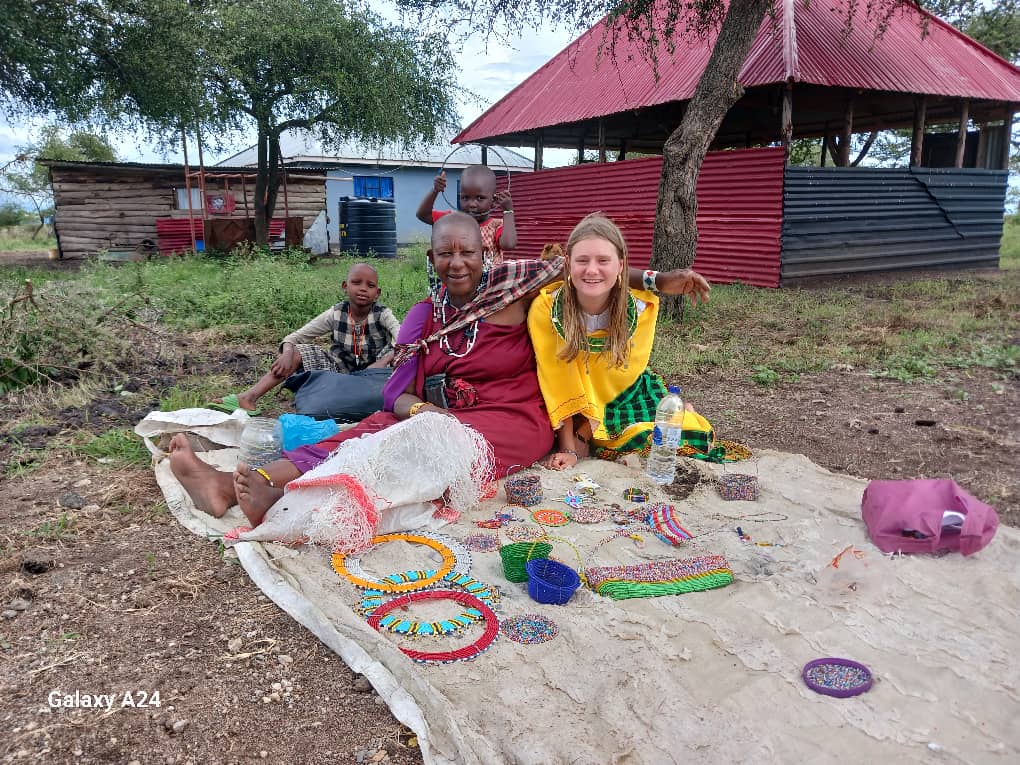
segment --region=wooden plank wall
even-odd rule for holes
[[[67,258],[92,256],[110,246],[133,247],[145,239],[157,240],[155,219],[159,217],[187,217],[187,210],[176,209],[174,188],[184,188],[184,176],[180,170],[110,168],[90,166],[77,167],[55,166],[50,169],[55,205],[55,224],[62,256]],[[325,207],[325,172],[302,169],[293,173],[300,178],[288,178],[288,197],[290,216],[302,216],[306,230]],[[245,214],[240,182],[233,179],[229,185],[238,200],[233,215],[220,217],[244,218]],[[223,191],[223,180],[206,183],[207,192]],[[285,215],[282,189],[274,213],[278,217]],[[250,200],[254,184],[250,180],[246,184]]]

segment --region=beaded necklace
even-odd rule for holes
[[[482,620],[483,614],[475,608],[466,608],[459,614],[451,618],[433,622],[419,622],[388,614],[379,620],[379,628],[395,634],[408,635],[413,637],[447,635],[460,632],[475,622]],[[443,577],[443,582],[460,587],[493,609],[499,601],[498,591],[466,575],[452,572]],[[357,609],[368,618],[383,604],[384,592],[380,590],[367,590]],[[383,581],[393,584],[399,584],[403,580],[415,580],[420,572],[410,571],[384,577]]]
[[[551,305],[550,313],[553,326],[560,338],[565,340],[565,333],[563,325],[563,290],[561,289],[556,292]],[[637,305],[634,297],[628,292],[627,314],[628,328],[628,336],[632,337],[637,327],[638,319]],[[587,349],[589,353],[600,353],[605,349],[606,337],[595,337],[587,336]]]
[[[354,324],[352,331],[352,341],[353,345],[352,352],[359,364],[362,358],[362,342],[364,339],[367,328],[367,319],[360,324]]]
[[[372,539],[372,545],[398,540],[425,545],[439,553],[443,561],[439,569],[430,569],[415,571],[415,577],[406,577],[396,582],[387,581],[386,578],[374,579],[366,575],[361,565],[359,557],[336,552],[332,557],[332,564],[335,571],[353,584],[364,589],[395,593],[408,592],[424,589],[436,584],[451,572],[466,574],[471,564],[471,557],[467,550],[456,540],[429,534],[410,534],[400,533],[377,536]]]
[[[492,644],[499,633],[499,622],[494,611],[480,599],[466,592],[447,590],[430,590],[421,592],[413,592],[398,597],[378,607],[369,618],[369,625],[378,631],[382,619],[392,611],[418,601],[448,599],[479,612],[486,625],[485,630],[481,637],[473,643],[451,651],[433,652],[426,652],[400,647],[401,651],[414,661],[422,663],[448,663],[475,658]]]

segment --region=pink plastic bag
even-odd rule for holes
[[[992,540],[1000,521],[994,508],[976,499],[950,479],[917,479],[913,480],[878,480],[870,482],[865,490],[862,501],[862,516],[874,544],[884,552],[933,553],[944,550],[959,551],[966,556],[981,550]]]

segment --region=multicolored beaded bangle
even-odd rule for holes
[[[535,475],[518,475],[505,479],[505,489],[507,498],[511,504],[527,507],[533,506],[542,501],[544,495],[539,477]]]
[[[429,590],[421,592],[413,592],[398,597],[378,607],[369,618],[368,624],[375,629],[379,630],[382,619],[392,611],[418,601],[449,599],[479,612],[486,625],[485,631],[480,638],[473,643],[451,651],[435,652],[425,652],[401,647],[401,651],[414,661],[422,663],[448,663],[475,658],[492,644],[499,632],[499,622],[493,610],[478,598],[466,592],[447,590]]]
[[[646,502],[648,499],[648,494],[643,489],[632,487],[625,490],[623,493],[624,498],[630,501],[638,503]]]
[[[455,617],[434,622],[419,622],[388,615],[380,621],[379,627],[389,632],[413,637],[446,635],[461,631],[473,623],[482,619],[482,614],[477,609],[468,608]],[[491,608],[499,602],[499,595],[498,591],[468,576],[452,572],[443,577],[443,582],[461,587]],[[366,616],[370,616],[383,604],[384,592],[380,590],[367,590],[357,610]],[[415,577],[419,572],[406,572],[385,577],[385,581],[396,584],[406,577]]]
[[[423,576],[394,583],[388,582],[384,579],[373,579],[367,576],[363,570],[359,557],[336,553],[332,557],[332,564],[335,571],[356,586],[366,589],[374,589],[392,593],[411,592],[429,587],[437,583],[453,570],[463,574],[470,570],[471,556],[460,543],[446,538],[438,538],[434,535],[397,533],[373,537],[372,545],[393,541],[404,541],[427,546],[442,555],[443,563],[438,570],[420,570],[415,572]]]
[[[544,526],[556,527],[566,525],[570,519],[561,511],[549,508],[544,508],[532,512],[531,516],[534,521]]]
[[[872,687],[873,679],[870,670],[862,664],[848,659],[829,657],[815,660],[808,663],[802,671],[803,680],[808,687],[818,693],[839,698],[847,698],[864,693]]]
[[[645,270],[642,276],[642,280],[644,288],[649,291],[656,291],[656,278],[659,272],[652,270]]]

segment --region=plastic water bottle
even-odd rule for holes
[[[240,449],[239,462],[243,462],[252,467],[261,467],[280,458],[282,445],[282,428],[279,421],[273,418],[251,417],[241,434],[239,447]]]
[[[682,442],[682,426],[684,407],[680,394],[680,386],[670,385],[668,394],[658,403],[650,453],[646,465],[646,473],[655,482],[663,485],[672,483],[675,477],[678,450]]]

